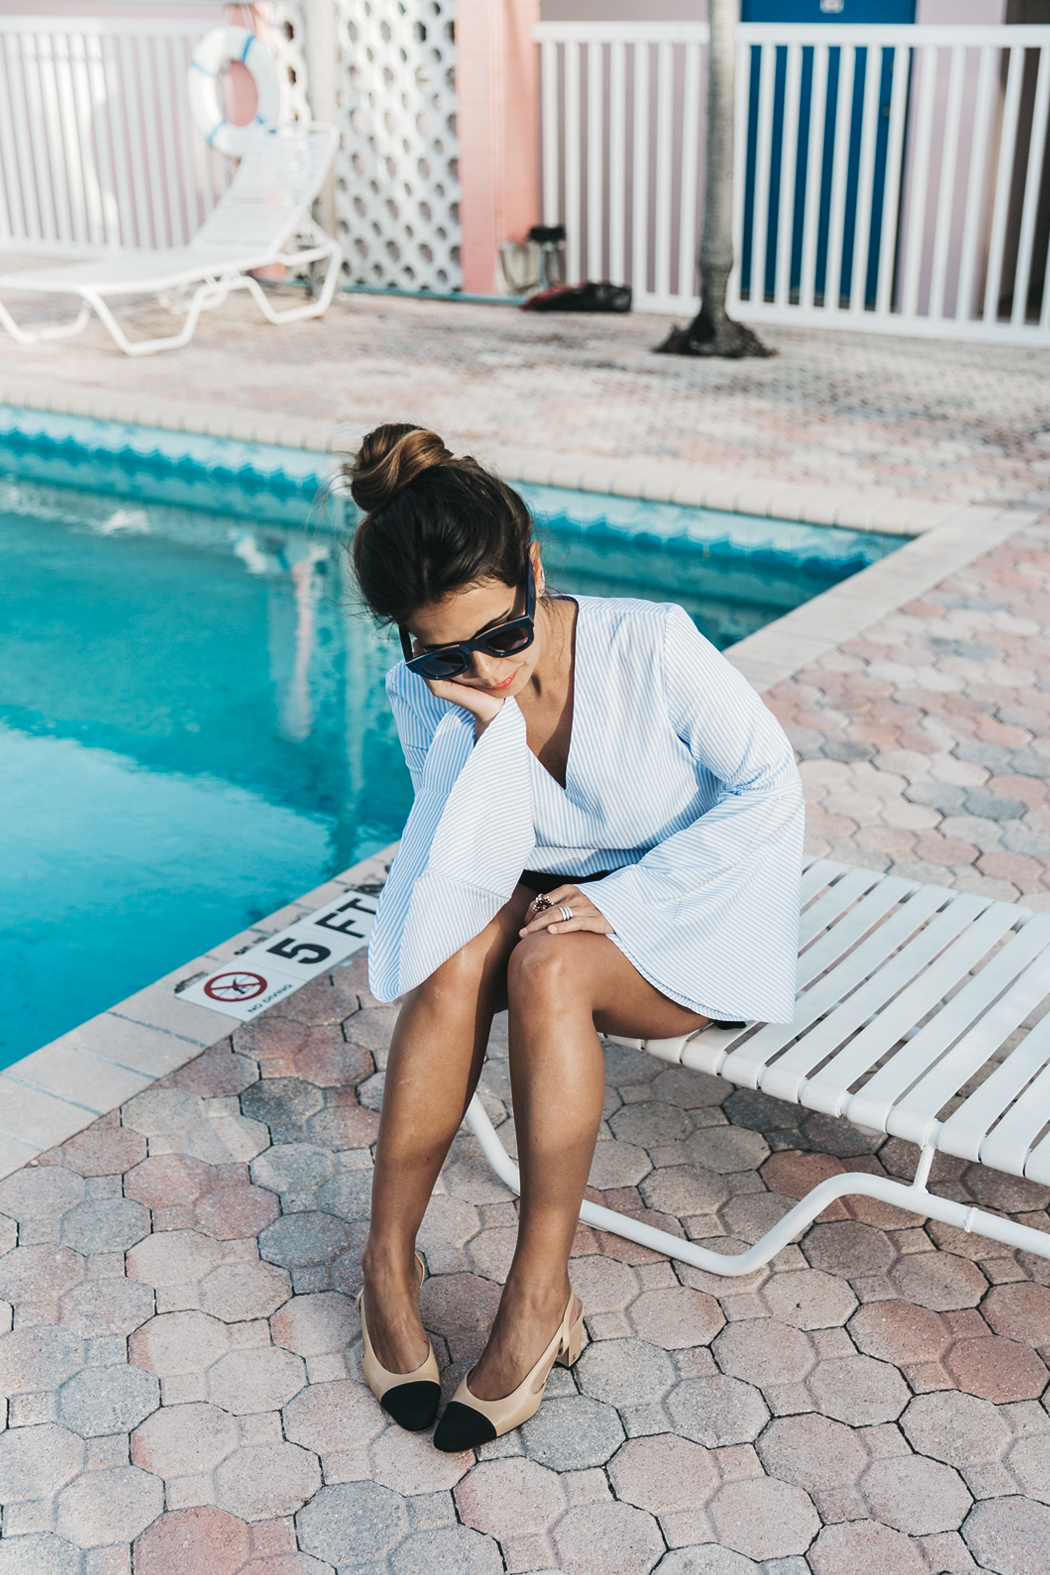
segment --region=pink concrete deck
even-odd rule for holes
[[[356,1291],[384,1058],[394,1012],[372,1003],[355,962],[169,1076],[0,1185],[0,1292],[12,1309],[0,1356],[8,1426],[0,1435],[0,1575],[493,1575],[502,1570],[607,1575],[935,1575],[976,1570],[1022,1575],[1050,1573],[1050,1264],[870,1202],[839,1205],[751,1280],[723,1282],[581,1227],[571,1273],[587,1306],[590,1343],[574,1373],[557,1372],[537,1419],[474,1456],[447,1458],[388,1424],[360,1378]],[[6,381],[62,390],[218,402],[362,423],[405,412],[435,423],[463,449],[481,438],[614,457],[660,447],[670,460],[927,499],[1006,505],[1046,500],[1045,358],[1022,352],[780,335],[777,361],[716,368],[649,359],[654,322],[532,322],[508,312],[353,301],[300,332],[257,331],[239,317],[207,325],[187,356],[130,365],[96,342],[8,360]],[[803,759],[813,851],[1050,908],[1050,679],[1050,529],[1024,516],[1016,536],[769,692]],[[846,1165],[909,1175],[915,1151],[779,1102],[609,1046],[606,1117],[591,1178],[596,1195],[696,1239],[752,1241],[814,1180]],[[461,1135],[424,1224],[424,1314],[451,1386],[479,1351],[511,1250],[516,1206]],[[942,1158],[934,1186],[1050,1231],[1050,1191]],[[484,1087],[493,1119],[508,1120],[507,1043],[498,1024]]]

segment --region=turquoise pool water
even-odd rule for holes
[[[323,512],[313,502],[324,469],[320,457],[36,416],[15,424],[0,422],[0,828],[0,920],[5,968],[0,1003],[0,1065],[27,1053],[399,835],[411,792],[383,694],[384,671],[399,657],[396,639],[376,630],[355,606],[343,544],[353,524],[338,500]],[[679,600],[715,642],[723,647],[900,544],[899,540],[537,488],[525,489],[541,520],[550,575],[561,590]]]

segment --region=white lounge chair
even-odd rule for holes
[[[588,1201],[582,1205],[581,1220],[713,1273],[742,1277],[769,1261],[838,1197],[862,1194],[1048,1258],[1050,1234],[929,1192],[926,1185],[934,1155],[941,1152],[1050,1185],[1050,1012],[1025,1033],[1021,1027],[1050,998],[1050,913],[823,860],[809,862],[803,882],[797,1011],[791,1026],[750,1024],[741,1029],[708,1029],[674,1040],[617,1040],[664,1059],[908,1141],[921,1149],[911,1184],[861,1172],[835,1175],[814,1188],[752,1247],[738,1255],[715,1252]],[[498,1176],[517,1192],[519,1175],[476,1095],[466,1117]]]
[[[163,250],[128,249],[106,253],[88,260],[0,276],[0,290],[77,296],[84,302],[74,323],[33,329],[20,327],[0,297],[0,322],[19,343],[26,344],[72,336],[84,330],[93,309],[124,353],[137,357],[185,345],[193,335],[201,312],[221,304],[232,290],[248,289],[270,322],[283,323],[324,314],[332,299],[342,263],[342,248],[315,223],[310,213],[339,142],[335,126],[314,124],[256,132],[230,186],[189,245]],[[192,287],[181,329],[168,337],[129,341],[107,303],[118,297],[153,295],[177,312]],[[328,259],[320,296],[278,312],[250,271],[274,263],[301,266]]]

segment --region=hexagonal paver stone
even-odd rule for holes
[[[667,1514],[680,1510],[694,1510],[704,1505],[719,1486],[720,1476],[716,1458],[701,1445],[673,1434],[630,1439],[616,1455],[608,1469],[617,1498],[657,1515]]]
[[[258,1260],[224,1263],[206,1275],[200,1286],[200,1304],[203,1311],[228,1323],[267,1318],[289,1298],[292,1289],[290,1277],[284,1269]]]
[[[317,1201],[321,1208],[348,1221],[365,1221],[370,1217],[372,1172],[369,1168],[343,1172],[326,1181],[318,1190]]]
[[[862,1352],[901,1365],[939,1361],[951,1340],[951,1331],[939,1313],[904,1301],[893,1300],[868,1303],[859,1309],[850,1323],[850,1333]]]
[[[57,1298],[80,1280],[84,1269],[83,1258],[66,1248],[42,1244],[34,1246],[17,1247],[0,1257],[0,1296],[11,1303],[49,1301]]]
[[[1050,1347],[1050,1287],[1025,1281],[995,1286],[982,1305],[982,1312],[996,1334],[1005,1336],[1034,1347]]]
[[[236,1240],[253,1237],[277,1218],[279,1207],[277,1198],[270,1192],[262,1188],[235,1182],[215,1186],[201,1196],[194,1207],[194,1223],[201,1230],[219,1240]]]
[[[265,1260],[287,1268],[301,1267],[329,1262],[344,1251],[349,1242],[349,1234],[345,1223],[329,1214],[315,1211],[307,1211],[281,1217],[263,1231],[259,1239],[260,1256]]]
[[[587,1347],[576,1368],[577,1380],[583,1393],[615,1406],[627,1420],[639,1409],[658,1407],[664,1396],[674,1383],[677,1375],[672,1361],[665,1351],[643,1340],[627,1338],[593,1343]],[[662,1427],[647,1427],[644,1432],[663,1431]]]
[[[383,1558],[400,1542],[409,1529],[405,1504],[398,1494],[372,1483],[359,1481],[322,1488],[296,1518],[300,1547],[335,1566],[349,1566]]]
[[[133,1463],[162,1477],[172,1479],[209,1472],[236,1448],[238,1435],[237,1424],[229,1414],[205,1403],[189,1403],[163,1407],[145,1420],[131,1437],[131,1456]]]
[[[310,1500],[321,1485],[320,1467],[314,1454],[292,1443],[275,1441],[242,1447],[229,1456],[216,1470],[216,1496],[220,1506],[248,1521],[254,1521],[292,1514]]]
[[[873,1513],[879,1520],[899,1530],[915,1536],[957,1529],[971,1507],[971,1496],[957,1474],[947,1466],[920,1456],[905,1455],[873,1460],[861,1480],[861,1491]]]
[[[5,1178],[0,1184],[0,1212],[19,1222],[61,1216],[81,1201],[84,1191],[84,1180],[80,1175],[56,1165],[22,1169]]]
[[[759,1293],[774,1318],[800,1329],[809,1330],[836,1327],[845,1323],[857,1305],[856,1297],[848,1284],[842,1278],[813,1268],[773,1274]]]
[[[337,1292],[324,1292],[311,1295],[296,1296],[287,1302],[271,1319],[271,1332],[275,1344],[304,1356],[310,1356],[344,1351],[360,1331],[360,1321],[352,1299]]]
[[[571,1268],[572,1285],[583,1302],[587,1316],[611,1312],[625,1312],[639,1295],[640,1285],[635,1272],[626,1264],[602,1254],[595,1253],[572,1261]]]
[[[248,1058],[232,1052],[227,1043],[218,1044],[177,1071],[178,1085],[205,1098],[227,1097],[241,1092],[259,1077],[258,1069]]]
[[[143,1205],[126,1198],[112,1198],[80,1203],[65,1215],[62,1222],[62,1241],[73,1249],[85,1254],[94,1254],[126,1251],[146,1236],[150,1229],[150,1213]]]
[[[627,1104],[614,1113],[609,1120],[609,1125],[616,1138],[648,1149],[658,1145],[671,1144],[684,1140],[693,1130],[693,1123],[683,1109],[672,1104],[654,1100]]]
[[[1007,1458],[1008,1466],[1025,1493],[1032,1498],[1050,1504],[1050,1432],[1041,1432],[1033,1436],[1022,1437],[1014,1443]]]
[[[896,1259],[896,1249],[884,1232],[855,1220],[814,1225],[802,1240],[802,1251],[812,1267],[846,1279],[885,1272]]]
[[[196,1122],[179,1136],[178,1141],[183,1151],[214,1165],[239,1164],[248,1163],[267,1148],[270,1143],[269,1128],[263,1123],[235,1115],[222,1115],[207,1118]]]
[[[147,1151],[146,1138],[120,1125],[115,1113],[98,1121],[65,1143],[61,1149],[63,1165],[85,1177],[122,1174],[144,1158]]]
[[[938,1311],[944,1311],[976,1306],[987,1291],[987,1281],[975,1264],[968,1260],[943,1251],[933,1251],[909,1254],[901,1258],[890,1272],[890,1278],[901,1296],[907,1301]]]
[[[581,1505],[567,1511],[550,1535],[558,1555],[557,1568],[576,1575],[591,1571],[601,1571],[603,1575],[644,1575],[653,1568],[664,1551],[664,1541],[653,1518],[639,1509],[612,1501]]]
[[[460,1331],[480,1330],[488,1327],[494,1318],[501,1294],[497,1286],[475,1275],[464,1273],[440,1275],[426,1278],[420,1293],[420,1309],[425,1328],[444,1335]]]
[[[640,1190],[644,1201],[649,1208],[681,1218],[713,1214],[728,1198],[728,1189],[722,1177],[706,1170],[699,1170],[692,1166],[674,1166],[654,1170],[640,1184]]]
[[[212,1401],[236,1415],[278,1410],[304,1386],[306,1379],[305,1363],[300,1357],[289,1351],[273,1347],[262,1347],[229,1351],[208,1372],[208,1392]]]
[[[114,1334],[128,1334],[148,1319],[154,1313],[154,1294],[143,1282],[119,1277],[83,1281],[64,1295],[59,1305],[61,1323],[83,1338]]]
[[[817,1408],[824,1414],[854,1427],[895,1420],[908,1402],[910,1393],[898,1371],[887,1363],[860,1355],[820,1361],[806,1381]]]
[[[80,1438],[61,1427],[47,1424],[9,1429],[0,1434],[0,1501],[6,1504],[45,1498],[56,1492],[83,1468],[84,1446]]]
[[[402,1496],[447,1494],[476,1462],[473,1450],[455,1454],[446,1454],[434,1449],[429,1434],[409,1434],[397,1427],[388,1426],[369,1447],[370,1479],[397,1492]],[[449,1519],[453,1516],[448,1500],[443,1498],[441,1502],[449,1507]],[[524,1464],[519,1456],[515,1463],[520,1467]]]
[[[80,1575],[82,1564],[80,1550],[67,1541],[50,1533],[37,1533],[6,1539],[0,1543],[0,1575]]]
[[[56,1388],[81,1367],[83,1359],[82,1342],[65,1329],[45,1325],[15,1330],[0,1337],[0,1392],[8,1395]]]
[[[600,1190],[637,1185],[652,1169],[652,1163],[646,1151],[638,1146],[615,1140],[602,1140],[596,1144],[589,1174],[589,1184]]]
[[[656,1567],[656,1575],[763,1575],[760,1566],[744,1556],[712,1543],[678,1548],[667,1553]]]
[[[565,1508],[566,1498],[557,1474],[534,1461],[516,1458],[481,1462],[455,1487],[454,1496],[461,1519],[466,1525],[504,1541],[510,1538],[545,1532]]]
[[[460,1524],[421,1530],[412,1534],[394,1551],[390,1563],[394,1575],[415,1575],[422,1570],[449,1575],[500,1575],[505,1567],[497,1544],[491,1539]]]
[[[927,1575],[928,1566],[913,1542],[903,1534],[873,1521],[854,1521],[825,1527],[807,1554],[814,1575],[855,1575],[862,1570],[865,1575]]]
[[[269,1127],[273,1143],[294,1142],[303,1139],[306,1119],[323,1107],[323,1096],[315,1087],[296,1078],[266,1078],[253,1085],[241,1095],[241,1107],[245,1117],[265,1123]]]
[[[199,1232],[191,1230],[163,1232],[149,1236],[132,1248],[128,1255],[128,1274],[133,1277],[155,1287],[196,1282],[219,1262],[220,1251],[214,1240]]]
[[[278,1193],[316,1187],[333,1173],[335,1165],[334,1157],[328,1149],[304,1141],[273,1146],[251,1162],[251,1175],[255,1183]]]
[[[336,1150],[362,1149],[372,1147],[378,1135],[379,1117],[376,1111],[360,1107],[352,1093],[330,1090],[325,1101],[325,1107],[310,1118],[307,1124],[307,1135],[311,1141]]]
[[[700,1291],[681,1286],[646,1291],[634,1301],[629,1310],[629,1318],[638,1335],[647,1341],[668,1350],[689,1348],[708,1344],[724,1325],[724,1314],[715,1298]]]
[[[713,1343],[712,1352],[723,1372],[762,1388],[802,1382],[812,1369],[816,1359],[810,1342],[804,1332],[770,1319],[754,1319],[734,1322],[724,1328]]]
[[[190,1204],[209,1187],[213,1178],[213,1169],[202,1161],[180,1153],[153,1155],[128,1172],[124,1179],[125,1196],[153,1208],[165,1208],[178,1204]]]
[[[720,1541],[732,1549],[756,1560],[771,1559],[804,1552],[820,1528],[820,1520],[808,1496],[801,1488],[766,1476],[725,1483],[711,1500],[708,1512]]]
[[[152,1524],[137,1541],[134,1550],[134,1575],[201,1575],[232,1575],[241,1569],[250,1552],[249,1534],[246,1526],[232,1515],[212,1506],[169,1512]]]
[[[159,1384],[155,1377],[138,1366],[122,1364],[85,1368],[63,1385],[58,1395],[58,1416],[63,1424],[85,1438],[128,1432],[156,1409],[160,1402]]]
[[[1032,1348],[999,1336],[987,1335],[957,1341],[948,1351],[943,1363],[959,1389],[1000,1404],[1038,1398],[1043,1392],[1050,1376],[1044,1363]]]
[[[769,1145],[760,1134],[743,1127],[729,1125],[699,1128],[685,1143],[684,1152],[692,1163],[703,1169],[724,1175],[757,1169],[769,1154]]]
[[[1000,1459],[1011,1436],[1008,1424],[993,1403],[968,1395],[950,1391],[915,1397],[900,1420],[902,1428],[911,1445],[920,1453],[957,1467],[993,1462]]]
[[[59,1535],[83,1548],[133,1541],[161,1512],[164,1506],[163,1484],[158,1477],[132,1466],[125,1466],[89,1472],[75,1479],[59,1495],[56,1528]]]
[[[366,1386],[346,1379],[310,1385],[295,1396],[284,1409],[285,1434],[288,1438],[323,1456],[365,1445],[378,1436],[387,1425],[387,1418]]]
[[[129,1101],[122,1109],[122,1119],[124,1126],[147,1137],[183,1131],[204,1115],[203,1101],[196,1095],[180,1088],[153,1088],[146,1090]]]
[[[160,1377],[204,1371],[228,1350],[228,1337],[226,1327],[217,1320],[199,1312],[188,1310],[158,1315],[132,1334],[129,1344],[130,1360]]]
[[[981,1502],[975,1506],[963,1528],[963,1536],[982,1567],[996,1571],[998,1575],[1050,1575],[1050,1507],[1018,1497],[1007,1497]]]
[[[868,1457],[854,1432],[843,1424],[818,1415],[811,1414],[775,1419],[758,1440],[758,1452],[763,1464],[772,1475],[797,1485],[810,1492],[853,1485],[868,1463]]]
[[[666,1408],[678,1433],[710,1448],[753,1441],[769,1419],[769,1412],[758,1390],[734,1377],[716,1376],[683,1380],[669,1393]]]
[[[615,1453],[624,1440],[624,1429],[614,1408],[580,1394],[546,1398],[539,1410],[521,1429],[521,1438],[528,1458],[555,1471],[581,1470],[602,1465]]]

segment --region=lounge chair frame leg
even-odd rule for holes
[[[91,307],[86,303],[82,305],[73,323],[34,330],[20,327],[5,306],[0,301],[0,323],[17,343],[24,345],[39,343],[74,336],[82,332],[90,319]]]
[[[580,1221],[655,1250],[694,1267],[724,1277],[743,1277],[764,1266],[784,1247],[804,1231],[833,1200],[850,1195],[869,1196],[921,1215],[1050,1259],[1050,1234],[930,1193],[926,1186],[935,1150],[929,1146],[922,1150],[914,1179],[909,1184],[866,1173],[847,1173],[829,1178],[815,1187],[750,1249],[740,1254],[724,1254],[698,1245],[604,1207],[584,1200],[580,1212]],[[520,1194],[520,1174],[475,1094],[465,1116],[493,1170],[508,1187]]]

